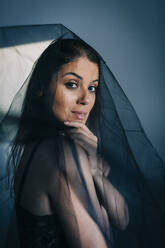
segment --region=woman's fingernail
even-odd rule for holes
[[[69,124],[69,121],[65,121],[64,124]]]

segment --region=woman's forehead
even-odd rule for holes
[[[99,69],[97,64],[91,61],[86,57],[81,57],[79,58],[78,58],[73,61],[66,64],[62,66],[61,70],[59,72],[59,76],[64,77],[69,75],[73,76],[77,76],[80,80],[81,79],[89,77],[93,80],[94,80],[98,79],[99,73]]]

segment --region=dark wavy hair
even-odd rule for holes
[[[78,39],[59,39],[52,42],[44,52],[42,53],[37,62],[34,69],[29,82],[24,101],[21,115],[17,133],[12,146],[11,152],[9,158],[9,162],[8,171],[11,170],[11,165],[14,170],[12,174],[16,175],[15,174],[19,160],[21,156],[23,147],[28,143],[48,137],[55,136],[57,139],[59,131],[64,130],[68,128],[64,124],[57,120],[52,111],[53,95],[50,91],[50,84],[52,77],[58,78],[58,73],[63,65],[75,60],[75,59],[80,57],[85,56],[92,62],[96,63],[100,69],[100,56],[93,48],[83,41]],[[86,125],[98,136],[98,119],[97,121],[99,106],[99,86],[96,93],[96,99],[95,104],[89,116]]]

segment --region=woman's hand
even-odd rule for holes
[[[82,123],[74,121],[68,121],[63,123],[66,125],[72,127],[74,127],[67,131],[67,132],[73,140],[86,150],[86,151],[90,157],[95,156],[96,156],[97,152],[97,138],[88,128],[84,123]]]
[[[76,143],[80,145],[87,153],[89,161],[91,173],[93,177],[96,173],[97,175],[99,170],[100,171],[98,167],[98,163],[97,148],[97,138],[88,128],[85,124],[78,122],[74,121],[70,121],[68,122],[64,122],[64,124],[71,127],[74,127],[67,131],[67,132],[74,141]]]

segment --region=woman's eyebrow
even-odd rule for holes
[[[90,83],[99,82],[99,80],[97,79],[95,80],[94,80]]]
[[[63,73],[63,77],[67,75],[72,75],[80,79],[81,81],[83,78],[81,76],[73,72],[68,72],[64,74]],[[100,81],[97,79],[95,80],[93,80],[92,83]]]
[[[73,75],[82,80],[83,78],[77,74],[73,72],[68,72],[64,74],[63,73],[63,77],[67,75]]]

